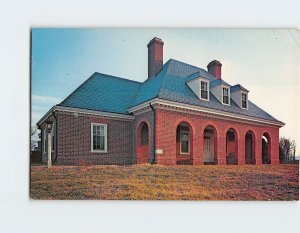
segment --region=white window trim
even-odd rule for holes
[[[230,88],[226,86],[221,86],[222,96],[222,104],[224,105],[228,105],[229,107],[230,103]],[[223,102],[224,93],[223,92],[223,88],[229,89],[228,90],[228,104]]]
[[[107,145],[107,124],[97,123],[91,123],[91,152],[96,153],[106,153],[108,152]],[[105,138],[104,143],[104,148],[106,149],[102,150],[94,150],[93,147],[93,126],[104,126],[104,134]]]
[[[180,154],[190,154],[190,132],[186,130],[180,130]],[[181,135],[184,133],[188,133],[188,140],[189,138],[188,143],[188,152],[182,152],[182,147],[181,149],[182,142],[181,137],[182,139]]]
[[[248,110],[248,93],[246,92],[241,92],[241,108],[244,109]],[[242,95],[245,94],[246,96],[246,108],[243,107],[242,102],[243,102]]]
[[[202,100],[209,101],[210,89],[209,82],[203,79],[200,79],[200,88],[199,89],[200,93],[199,98]],[[200,97],[202,96],[201,93],[202,95],[201,82],[205,82],[207,85],[207,96],[208,98],[207,99]]]

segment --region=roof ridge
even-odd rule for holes
[[[202,68],[194,65],[192,65],[186,62],[180,61],[176,59],[170,58],[169,61],[172,60],[176,62],[178,62],[182,64],[187,65],[194,68],[199,69],[208,73],[205,69]]]
[[[216,77],[208,72],[208,71],[200,67],[186,63],[186,62],[181,61],[171,58],[168,60],[172,60],[174,61],[182,64],[183,65],[191,67],[195,69],[198,69],[198,73],[200,71],[205,73],[205,76],[206,74],[209,78],[210,76],[210,79],[216,79]],[[189,77],[187,76],[188,77],[183,77],[185,78]]]
[[[116,76],[102,73],[98,72],[96,72],[92,75],[96,75],[94,74],[99,75],[103,75],[113,78],[122,79],[120,80],[131,82],[135,82],[141,84],[143,83],[135,80],[133,80],[129,79]]]
[[[165,64],[166,67],[167,65],[165,72],[164,77],[163,75],[163,80],[158,90],[157,97],[159,97],[161,92],[161,90],[166,80],[165,76],[166,76],[168,68],[169,68],[170,60],[172,59],[169,59]]]
[[[96,76],[94,75],[98,72],[95,72],[88,78],[80,85],[72,92],[62,101],[57,105],[60,105],[64,103],[62,102],[64,102],[70,97],[77,91],[82,87],[91,79],[94,77]]]

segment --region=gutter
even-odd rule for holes
[[[155,110],[151,103],[149,105],[153,112],[153,124],[154,122],[153,129],[153,142],[154,154],[153,158],[151,162],[151,164],[156,164],[156,151],[155,153],[156,149],[156,115]]]

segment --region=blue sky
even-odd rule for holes
[[[278,119],[287,124],[280,130],[280,135],[296,139],[299,154],[300,134],[299,112],[300,68],[300,32],[294,29],[286,30],[273,30],[209,29],[119,29],[32,29],[32,124],[36,123],[52,106],[59,103],[95,72],[104,73],[143,82],[147,77],[147,44],[154,36],[159,37],[165,42],[164,49],[164,62],[172,58],[206,69],[207,64],[214,59],[220,60],[222,64],[222,78],[231,84],[241,84],[250,90],[249,99]]]

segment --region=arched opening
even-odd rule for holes
[[[227,130],[226,137],[226,164],[238,164],[238,159],[237,150],[238,152],[237,134],[235,130],[231,128],[232,129]]]
[[[141,143],[142,147],[144,145],[148,145],[149,141],[148,136],[149,138],[148,134],[149,136],[148,130],[148,126],[145,122],[142,126],[141,131]]]
[[[253,132],[249,130],[246,134],[245,137],[245,163],[248,164],[254,164],[256,163],[255,158],[255,137]]]
[[[271,139],[268,133],[264,133],[262,137],[262,163],[265,164],[271,164]]]
[[[204,131],[203,138],[203,148],[204,164],[217,164],[217,136],[216,129],[212,126],[207,126]]]
[[[149,155],[149,128],[147,123],[145,122],[141,122],[138,127],[137,132],[137,143],[136,141],[137,149],[137,163],[140,164],[145,163],[149,163],[150,156]]]
[[[182,122],[177,126],[176,131],[176,164],[193,164],[193,151],[192,132],[192,127],[186,122]]]

